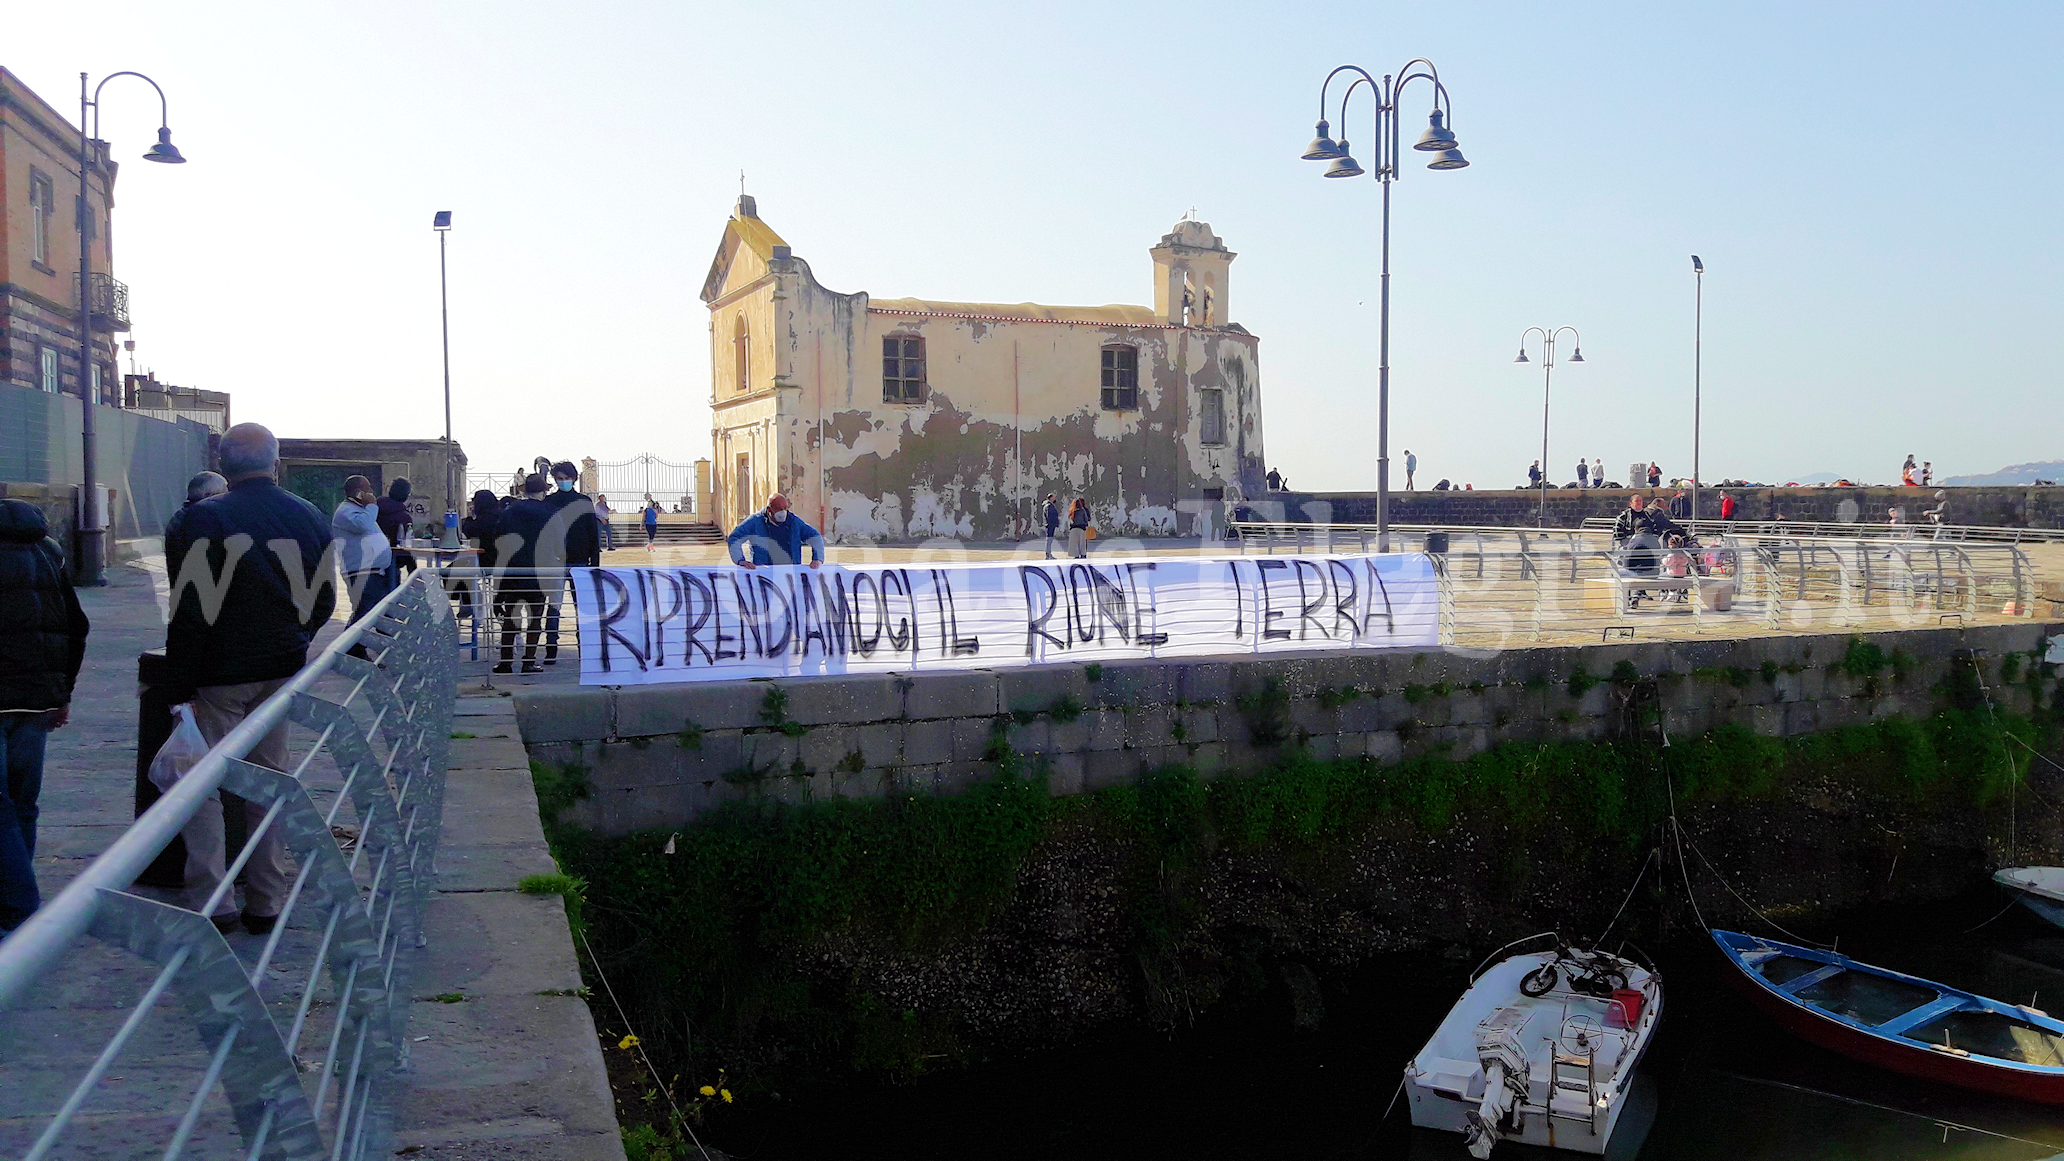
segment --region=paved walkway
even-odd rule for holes
[[[415,967],[410,1030],[414,1063],[397,1110],[394,1147],[426,1161],[620,1159],[623,1155],[600,1049],[585,1001],[570,993],[582,985],[561,900],[521,895],[513,889],[521,876],[554,870],[541,833],[527,764],[506,696],[463,681],[454,732],[436,887],[424,917],[428,943]],[[163,571],[157,560],[111,568],[108,585],[79,593],[93,627],[69,725],[50,736],[35,868],[46,900],[60,890],[132,823],[137,728],[136,657],[163,644]],[[0,1154],[13,1155],[35,1135],[137,990],[139,963],[97,944],[65,960],[65,979],[25,1009],[0,1017]],[[162,1149],[171,1121],[158,1111],[163,1100],[183,1100],[205,1062],[183,1020],[175,1019],[128,1051],[87,1105],[80,1125],[91,1126],[62,1156],[128,1156],[152,1140],[151,1155]],[[234,934],[229,945],[248,960],[263,941]],[[210,1115],[195,1146],[200,1147],[221,1118]]]

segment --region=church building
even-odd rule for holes
[[[1007,540],[1039,534],[1043,496],[1086,497],[1100,536],[1187,536],[1221,527],[1227,503],[1261,492],[1263,466],[1257,337],[1230,320],[1228,274],[1234,256],[1204,222],[1183,220],[1153,248],[1154,304],[1075,307],[888,299],[825,289],[776,232],[759,218],[753,197],[740,196],[701,292],[710,312],[714,465],[712,518],[725,527],[756,510],[778,489],[831,540],[847,542],[926,539]]]

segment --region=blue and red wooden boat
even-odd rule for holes
[[[2042,1103],[2064,1104],[2064,1023],[2034,1008],[1995,1001],[1938,983],[1862,963],[1836,953],[1716,929],[1710,934],[1737,970],[1735,982],[1755,1004],[1785,1028],[1808,1041],[1862,1062],[1926,1080]]]

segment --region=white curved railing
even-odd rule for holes
[[[456,637],[448,599],[434,570],[422,569],[340,636],[232,731],[59,893],[0,944],[0,1153],[24,1158],[229,1156],[292,1160],[386,1155],[391,1088],[408,1059],[409,979],[440,834],[457,662]],[[261,947],[229,942],[203,913],[136,892],[134,881],[218,789],[247,800],[253,833],[277,826],[294,865],[285,907]],[[254,745],[282,722],[297,726],[287,773],[243,761]],[[225,890],[251,856],[249,845],[225,871]],[[345,653],[365,644],[371,663]]]

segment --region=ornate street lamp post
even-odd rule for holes
[[[1327,178],[1349,178],[1368,174],[1352,157],[1347,139],[1332,140],[1327,115],[1327,86],[1343,70],[1357,75],[1339,105],[1339,123],[1346,128],[1348,103],[1355,91],[1366,83],[1378,101],[1375,120],[1376,148],[1374,177],[1383,185],[1381,234],[1378,490],[1378,551],[1389,552],[1388,467],[1389,332],[1391,183],[1399,177],[1400,157],[1398,102],[1404,88],[1414,80],[1425,79],[1433,86],[1433,103],[1427,128],[1412,148],[1435,155],[1426,167],[1435,170],[1461,169],[1469,164],[1457,148],[1455,134],[1443,121],[1452,119],[1447,95],[1432,63],[1417,57],[1393,75],[1385,75],[1380,82],[1359,66],[1345,65],[1335,68],[1322,83],[1320,113],[1314,139],[1302,155],[1303,159],[1332,161],[1325,174]]]
[[[1516,364],[1524,365],[1530,362],[1525,346],[1528,336],[1538,332],[1543,338],[1542,368],[1544,373],[1543,402],[1543,427],[1538,527],[1546,528],[1545,509],[1546,494],[1550,484],[1549,423],[1550,383],[1555,363],[1555,346],[1559,334],[1566,330],[1572,335],[1573,353],[1568,361],[1573,364],[1584,363],[1577,328],[1565,326],[1553,329],[1532,326],[1522,333]]]
[[[96,411],[100,401],[91,384],[94,369],[92,267],[89,232],[92,221],[90,197],[91,142],[99,139],[99,93],[106,83],[120,76],[135,76],[150,84],[161,98],[161,119],[157,142],[143,157],[148,161],[181,165],[186,160],[171,142],[165,95],[155,81],[141,73],[126,71],[108,75],[88,93],[88,74],[81,72],[81,117],[78,156],[81,186],[75,220],[79,250],[80,393],[82,401],[82,524],[74,566],[75,582],[81,585],[105,584],[107,506],[101,499],[98,482]],[[111,281],[109,291],[112,314],[114,287]],[[93,120],[89,138],[88,110]]]

